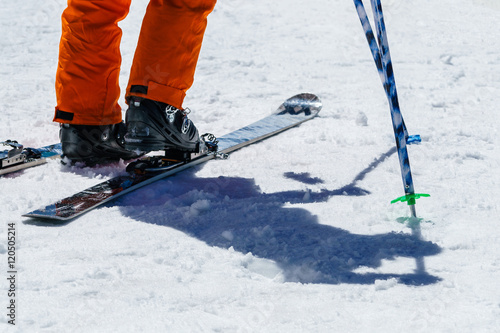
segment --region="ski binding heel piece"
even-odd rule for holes
[[[9,140],[1,142],[2,145],[12,148],[9,150],[5,150],[2,152],[0,152],[0,169],[4,169],[18,164],[24,163],[27,159],[27,155],[23,153],[23,146],[16,141]]]

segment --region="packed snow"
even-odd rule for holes
[[[210,17],[194,83],[184,103],[200,131],[222,135],[272,113],[284,99],[301,92],[317,93],[324,105],[319,117],[263,142],[232,153],[228,160],[217,160],[147,186],[63,225],[20,217],[24,214],[121,173],[125,164],[80,169],[61,165],[58,161],[0,178],[1,193],[0,256],[0,332],[498,332],[500,328],[500,152],[498,146],[500,116],[498,110],[500,91],[500,2],[496,0],[382,0],[402,112],[410,134],[421,134],[422,144],[408,146],[416,191],[432,195],[417,201],[416,209],[419,220],[411,219],[407,204],[389,204],[403,193],[388,104],[352,1],[220,0]],[[41,146],[58,141],[58,124],[51,122],[55,104],[54,81],[64,0],[1,2],[0,7],[0,113],[0,140],[17,139],[26,146]],[[147,0],[133,0],[129,16],[120,24],[123,29],[121,87],[125,87]],[[15,296],[11,295],[8,236],[11,225],[15,228]],[[15,303],[15,320],[8,316],[12,299]]]

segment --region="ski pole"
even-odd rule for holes
[[[419,136],[408,136],[405,124],[400,110],[399,103],[390,53],[380,0],[371,0],[377,34],[377,40],[376,40],[363,4],[362,0],[353,0],[367,40],[387,97],[389,102],[393,127],[403,183],[404,186],[405,196],[392,201],[406,201],[410,207],[411,215],[416,218],[415,200],[422,196],[427,196],[429,195],[415,194],[408,153],[406,144],[420,140]]]

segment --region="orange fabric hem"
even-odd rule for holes
[[[148,90],[146,94],[141,93],[137,92],[130,92],[130,88],[135,84],[130,82],[127,88],[127,92],[126,97],[133,96],[141,97],[168,104],[178,109],[183,109],[182,105],[184,99],[186,95],[185,91],[164,85],[149,81],[148,84]]]
[[[54,122],[71,124],[76,125],[98,125],[96,126],[105,125],[111,125],[119,123],[122,121],[122,116],[121,111],[115,115],[111,117],[107,117],[102,119],[96,120],[95,115],[83,113],[72,113],[73,117],[71,120],[59,118],[57,116],[57,111],[64,111],[56,108],[56,112],[53,120]]]

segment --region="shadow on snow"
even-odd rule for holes
[[[319,192],[301,191],[287,191],[275,193],[262,193],[253,179],[219,177],[215,178],[197,178],[192,171],[157,182],[119,199],[114,204],[120,206],[124,214],[139,221],[175,228],[201,240],[212,247],[231,248],[245,254],[250,252],[255,256],[272,260],[280,266],[287,281],[335,284],[342,283],[373,284],[376,280],[395,278],[407,285],[426,285],[441,280],[420,269],[408,274],[356,273],[356,269],[362,267],[376,268],[381,266],[381,260],[391,260],[397,257],[410,257],[423,262],[424,257],[438,254],[441,250],[436,244],[422,240],[417,234],[391,233],[375,235],[364,235],[354,234],[342,229],[320,224],[317,217],[304,208],[286,207],[287,203],[324,202],[337,195],[361,196],[370,193],[355,184],[394,151],[390,150],[358,175],[352,183],[338,190],[323,190]],[[320,179],[312,178],[307,174],[285,173],[285,177],[309,183],[321,183]]]

